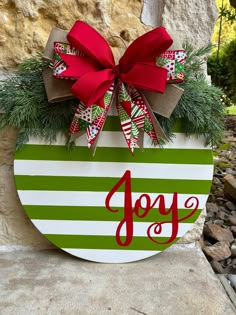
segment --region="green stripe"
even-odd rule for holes
[[[103,131],[121,131],[121,127],[119,117],[117,116],[108,116],[105,123],[104,128],[103,126]],[[176,133],[180,133],[183,129],[182,124],[180,120],[178,120],[172,129],[172,132]]]
[[[47,160],[70,161],[83,161],[106,162],[119,162],[148,163],[181,164],[212,164],[213,162],[212,151],[204,149],[163,149],[159,148],[145,149],[143,153],[140,149],[135,150],[134,157],[127,148],[110,148],[98,147],[95,156],[93,154],[87,147],[78,147],[74,150],[69,152],[64,146],[46,145],[26,145],[21,151],[16,151],[15,159],[24,160]]]
[[[18,190],[37,190],[60,191],[103,191],[107,192],[111,190],[119,180],[118,178],[100,177],[77,177],[55,176],[32,176],[16,175],[15,178],[16,185]],[[132,192],[140,192],[151,193],[155,193],[158,191],[161,193],[172,193],[176,191],[180,194],[208,194],[211,186],[211,180],[193,180],[159,179],[154,179],[132,178]],[[117,191],[124,192],[124,185]]]
[[[124,212],[122,207],[115,207],[119,211],[115,213],[109,211],[104,207],[90,207],[68,206],[45,206],[25,205],[24,208],[26,212],[30,219],[53,220],[67,220],[106,221],[121,221],[124,216]],[[165,216],[160,214],[157,208],[151,209],[145,218],[139,218],[136,216],[133,217],[134,222],[158,222],[171,221],[172,217],[171,213]],[[179,220],[185,217],[192,212],[192,210],[186,209],[179,209],[178,214]],[[188,219],[183,222],[185,223],[193,223],[196,221],[202,210],[197,210],[195,214]]]
[[[60,235],[44,234],[47,239],[57,246],[61,248],[68,248],[101,249],[128,250],[149,250],[160,251],[164,250],[176,242],[180,238],[176,238],[175,241],[169,244],[158,244],[153,242],[146,237],[134,237],[130,245],[126,247],[120,246],[118,245],[114,236],[101,236],[79,235]],[[159,237],[154,239],[159,242],[164,242],[169,240],[169,238]]]
[[[172,132],[175,133],[179,133],[183,132],[184,128],[183,129],[184,123],[184,122],[180,120],[177,120],[175,124],[172,129]]]
[[[118,116],[108,116],[106,119],[105,126],[104,124],[103,131],[121,131],[121,126],[120,121]]]

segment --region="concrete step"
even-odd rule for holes
[[[0,251],[0,315],[7,315],[140,315],[199,315],[203,314],[212,315],[236,315],[236,310],[223,287],[199,248],[195,246],[177,245],[164,252],[153,257],[139,262],[126,264],[100,264],[88,262],[73,257],[59,250],[23,251]]]

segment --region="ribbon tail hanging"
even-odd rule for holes
[[[164,117],[169,118],[180,100],[184,91],[184,90],[176,85],[172,84],[167,84],[165,91],[163,94],[153,92],[145,90],[141,90],[142,95],[144,96],[151,108],[152,112],[156,113]]]
[[[166,136],[160,125],[156,119],[147,101],[139,91],[133,87],[120,82],[118,84],[118,92],[117,109],[120,120],[122,130],[126,141],[128,146],[132,153],[133,153],[135,147],[143,147],[143,134],[145,133],[152,139],[154,144],[158,144],[159,142],[158,138],[162,138],[166,139]]]
[[[70,140],[73,141],[80,136],[85,133],[87,134],[87,139],[88,147],[96,149],[97,140],[99,135],[102,130],[104,125],[115,94],[115,83],[113,82],[110,87],[104,95],[97,104],[93,104],[92,106],[88,107],[81,102],[80,102],[75,111],[73,119],[69,129]]]
[[[146,98],[142,95],[144,100],[145,100],[147,108],[151,117],[153,125],[153,127],[158,138],[162,138],[163,140],[167,141],[169,140],[162,128],[160,124],[155,116],[153,111],[149,103]]]

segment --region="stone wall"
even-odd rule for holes
[[[115,41],[108,38],[113,35],[121,36],[128,43],[132,41],[140,35],[151,29],[140,22],[140,15],[142,7],[142,0],[39,0],[0,0],[0,68],[13,68],[24,59],[39,51],[43,50],[52,26],[56,26],[66,30],[71,28],[75,20],[79,19],[84,20],[103,34],[114,47],[118,47],[123,45],[121,41]]]
[[[154,27],[163,24],[168,30],[181,44],[186,40],[197,46],[201,46],[210,42],[212,32],[216,17],[216,8],[214,0],[172,0],[166,1],[160,0],[106,0],[94,1],[89,0],[0,0],[0,75],[6,71],[14,69],[23,59],[30,56],[38,51],[42,51],[51,28],[57,26],[68,30],[76,19],[83,19],[97,29],[108,39],[117,57],[123,45],[121,41],[109,38],[113,35],[121,36],[128,44],[136,38]],[[21,206],[15,189],[13,173],[14,143],[17,131],[7,128],[0,135],[0,245],[23,245],[43,248],[47,248],[51,246],[32,225],[26,216]],[[203,225],[203,217],[202,216],[193,231],[188,233],[181,242],[192,242],[200,237]]]
[[[201,47],[211,42],[211,38],[214,26],[218,15],[216,7],[215,0],[189,0],[191,1],[183,0],[171,0],[167,1],[163,0],[144,0],[144,6],[141,17],[143,22],[144,23],[153,27],[156,27],[161,25],[165,26],[170,34],[173,34],[173,37],[181,43],[187,42],[191,43],[195,47]]]

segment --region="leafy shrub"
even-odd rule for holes
[[[213,84],[222,88],[224,92],[229,99],[225,104],[229,106],[232,105],[231,101],[236,103],[236,39],[223,47],[219,54],[219,58],[217,61],[217,52],[212,53],[208,60],[208,74],[211,75],[212,81]]]

